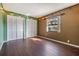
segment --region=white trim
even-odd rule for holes
[[[3,41],[0,45],[0,51],[2,47],[4,42],[5,42],[7,41]]]
[[[50,40],[56,42],[67,45],[77,48],[79,48],[79,46],[74,44],[64,42],[53,39],[41,36],[37,36],[43,38],[44,38],[48,40]]]
[[[6,40],[8,41],[3,41],[0,46],[0,51],[2,47],[5,42],[12,41],[10,40]]]
[[[0,50],[1,50],[3,43],[0,43]]]

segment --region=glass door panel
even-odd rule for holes
[[[32,19],[28,19],[27,21],[26,30],[26,35],[27,39],[28,37],[32,37],[37,36],[37,20]]]
[[[8,14],[7,19],[7,40],[12,40],[16,39],[16,17],[14,16],[9,16]]]

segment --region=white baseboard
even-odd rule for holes
[[[50,40],[56,42],[67,45],[77,48],[79,48],[79,46],[74,44],[64,42],[53,39],[41,36],[37,36],[48,40]]]
[[[2,47],[5,42],[9,42],[7,41],[3,41],[0,45],[0,51]]]
[[[2,47],[4,42],[5,42],[4,40],[1,44],[0,42],[0,51]]]

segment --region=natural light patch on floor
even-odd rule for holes
[[[41,39],[37,38],[30,38],[34,41],[43,41]]]

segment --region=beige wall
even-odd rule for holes
[[[79,4],[78,4],[74,6],[69,8],[64,9],[53,14],[50,14],[53,15],[58,15],[62,13],[64,13],[64,15],[61,15],[61,32],[60,33],[56,32],[46,32],[46,20],[41,19],[40,21],[39,19],[38,28],[39,28],[38,31],[38,35],[44,36],[49,38],[53,38],[53,39],[62,41],[67,42],[67,40],[70,40],[70,43],[74,44],[79,45]],[[49,16],[50,16],[50,15],[49,15]]]

